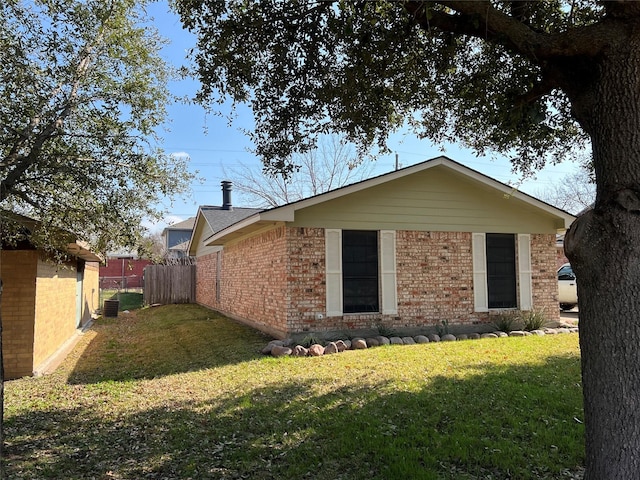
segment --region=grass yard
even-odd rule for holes
[[[119,292],[116,290],[105,289],[100,291],[100,306],[102,306],[105,300],[120,300],[118,311],[132,310],[141,308],[143,305],[143,293],[137,291]]]
[[[580,478],[584,456],[578,335],[493,339],[408,346],[388,346],[321,357],[275,359],[258,353],[268,338],[195,305],[174,305],[140,310],[111,319],[99,319],[63,365],[53,375],[7,382],[5,396],[6,471],[10,479],[385,479],[549,479]]]

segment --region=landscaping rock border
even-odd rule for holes
[[[510,332],[497,331],[484,333],[458,334],[459,335],[445,334],[441,337],[436,334],[398,337],[398,336],[387,337],[381,335],[367,338],[357,337],[350,340],[341,340],[331,341],[324,345],[316,343],[307,348],[301,345],[294,345],[292,339],[282,340],[271,340],[262,350],[263,354],[275,357],[290,356],[319,356],[339,353],[349,350],[357,350],[392,345],[412,345],[439,342],[473,340],[491,338],[538,336],[574,333],[578,333],[578,327],[561,325],[557,328],[547,328],[530,331],[515,330]]]

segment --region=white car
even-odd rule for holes
[[[560,306],[560,309],[564,311],[573,309],[578,304],[577,291],[576,277],[569,263],[565,263],[557,270],[558,282],[558,298]]]

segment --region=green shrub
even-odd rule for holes
[[[548,322],[546,315],[543,311],[532,309],[534,310],[528,311],[523,311],[520,315],[524,330],[527,331],[538,330],[545,326]]]
[[[497,314],[493,316],[493,325],[495,326],[496,330],[508,333],[514,330],[516,330],[519,318],[518,313],[514,311],[505,311]]]
[[[376,328],[377,328],[378,334],[385,337],[391,337],[396,336],[396,332],[392,328],[387,326],[382,323],[379,323]]]
[[[449,324],[448,320],[442,320],[438,326],[437,327],[437,335],[441,337],[450,333],[449,328]]]
[[[313,334],[308,334],[300,341],[300,345],[301,345],[306,348],[308,348],[312,345],[317,344],[323,345],[323,343],[321,339],[317,336]]]

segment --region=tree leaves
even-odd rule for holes
[[[566,96],[557,88],[552,88],[542,69],[523,54],[514,53],[513,41],[493,31],[481,40],[465,33],[485,29],[485,20],[474,14],[458,14],[437,2],[419,3],[420,21],[399,2],[286,2],[267,0],[259,2],[178,0],[174,3],[186,27],[199,36],[194,58],[202,87],[198,99],[209,107],[219,102],[249,103],[255,115],[256,130],[250,135],[269,170],[287,172],[291,153],[309,151],[321,134],[341,132],[364,152],[374,145],[385,150],[388,135],[408,122],[418,137],[427,137],[438,142],[460,142],[482,154],[489,150],[512,156],[515,167],[525,172],[557,158],[571,156],[575,145],[582,145],[587,139],[571,116]],[[566,7],[562,2],[530,2],[518,13],[527,26],[518,30],[533,39],[536,32],[559,33],[569,25],[589,25],[599,18],[602,8],[577,1]],[[504,23],[512,2],[491,2],[493,17]],[[437,28],[446,22],[459,24],[457,29]]]
[[[142,218],[161,216],[153,204],[165,195],[185,192],[190,179],[184,160],[171,158],[155,146],[157,129],[165,119],[165,106],[170,98],[166,84],[172,73],[158,53],[163,43],[144,15],[144,3],[122,0],[78,2],[70,0],[50,0],[45,2],[10,2],[0,6],[0,59],[4,67],[0,76],[0,180],[0,213],[13,212],[31,216],[41,221],[42,228],[72,231],[92,242],[94,248],[103,251],[115,245],[135,245],[142,232]]]

